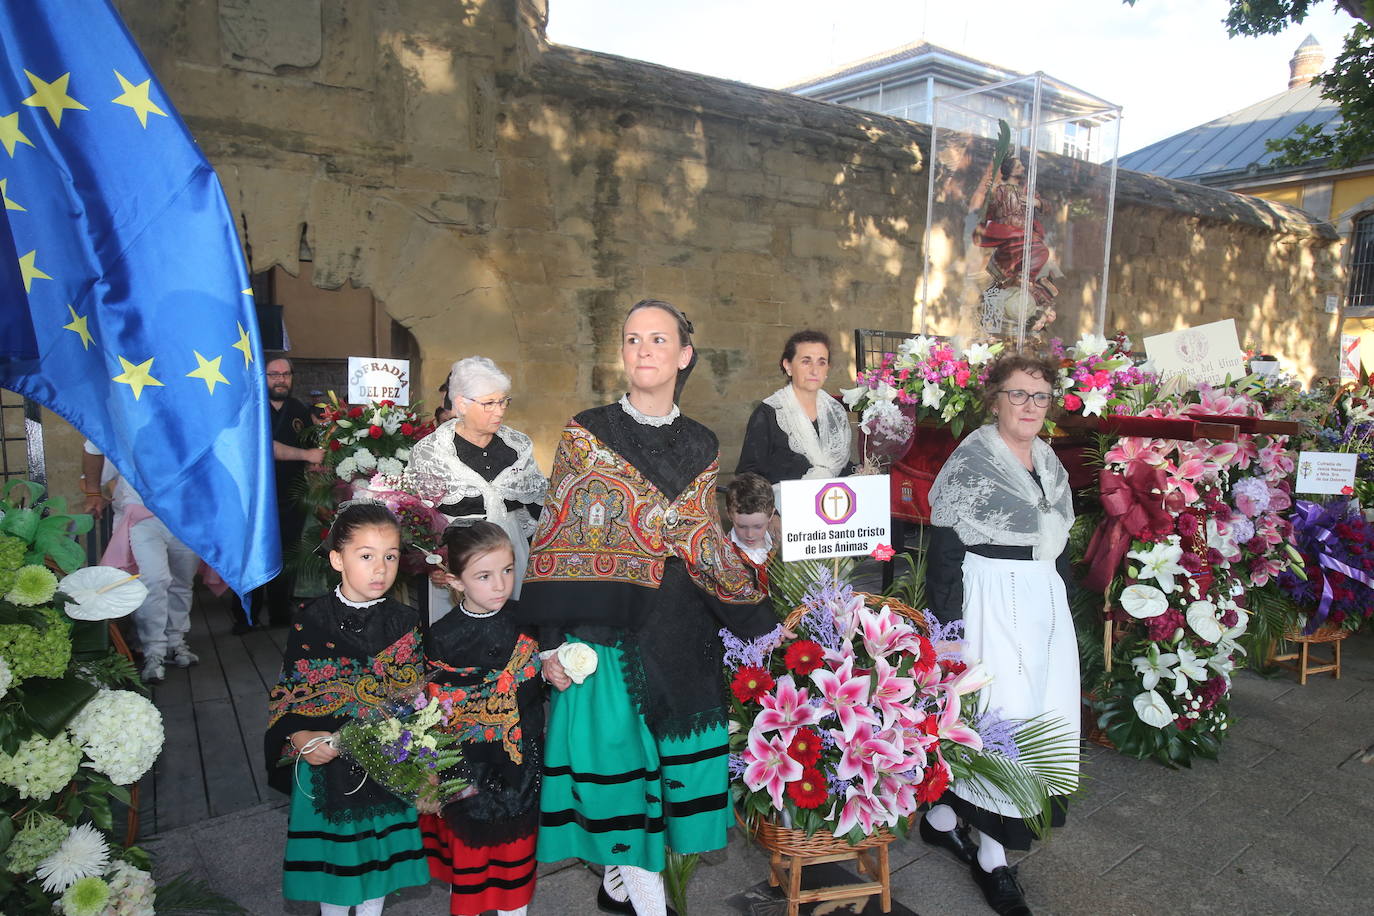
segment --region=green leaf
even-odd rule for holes
[[[28,508],[8,509],[0,520],[0,532],[6,533],[19,538],[27,543],[32,543],[38,528],[40,517],[36,510]]]
[[[66,725],[97,693],[97,688],[85,680],[75,675],[68,675],[59,679],[33,678],[26,680],[23,685],[24,692],[23,709],[39,732],[49,740],[54,739]]]
[[[105,620],[85,621],[72,621],[71,633],[72,651],[73,657],[79,660],[91,660],[104,657],[110,651],[109,622]]]
[[[16,829],[13,821],[9,816],[0,817],[0,853],[3,853],[10,845],[16,832]]]

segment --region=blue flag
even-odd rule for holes
[[[37,360],[0,354],[0,384],[51,408],[91,439],[143,497],[148,508],[241,594],[270,579],[280,568],[267,396],[250,283],[235,228],[220,183],[108,0],[64,0],[51,3],[0,3],[0,187],[36,342]],[[14,272],[7,263],[0,279]]]
[[[7,358],[32,360],[37,358],[37,346],[30,312],[7,215],[4,206],[0,206],[0,362]],[[0,179],[0,184],[5,183],[5,179]]]

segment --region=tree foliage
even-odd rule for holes
[[[1374,0],[1329,0],[1355,20],[1353,27],[1329,70],[1313,82],[1321,88],[1321,96],[1337,105],[1340,118],[1319,126],[1299,126],[1291,136],[1268,141],[1269,150],[1280,153],[1273,163],[1280,166],[1297,166],[1317,160],[1327,160],[1330,167],[1345,168],[1374,156]],[[1291,25],[1301,24],[1320,0],[1230,0],[1230,9],[1224,22],[1230,36],[1255,36],[1279,34]],[[1124,0],[1134,6],[1137,0]]]

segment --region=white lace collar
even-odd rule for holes
[[[672,424],[680,415],[680,410],[676,402],[669,413],[663,416],[652,416],[644,413],[633,406],[626,393],[618,402],[620,406],[629,417],[639,424],[654,427],[662,427]]]
[[[346,606],[357,609],[364,609],[380,603],[385,600],[385,596],[370,601],[362,602],[356,602],[347,598],[342,594],[340,586],[335,586],[334,593],[337,599]]]
[[[790,382],[765,399],[764,403],[774,408],[778,425],[788,439],[788,447],[808,461],[810,467],[804,476],[811,479],[837,477],[841,474],[849,458],[851,435],[846,412],[835,399],[823,391],[818,392],[816,401],[817,425],[813,425],[804,413]]]

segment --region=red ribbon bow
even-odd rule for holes
[[[1099,475],[1101,500],[1108,517],[1106,523],[1095,531],[1083,558],[1090,568],[1083,586],[1102,593],[1114,577],[1133,539],[1152,540],[1172,529],[1174,521],[1164,505],[1166,478],[1163,469],[1138,462],[1130,465],[1124,474],[1103,469]]]

